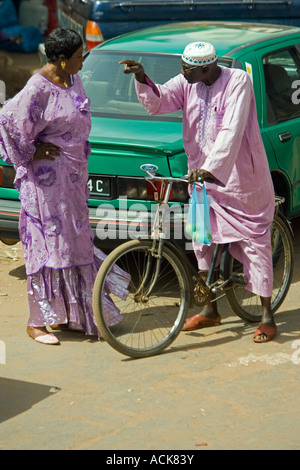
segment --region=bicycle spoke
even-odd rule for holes
[[[129,356],[138,357],[155,354],[161,351],[174,340],[179,333],[185,318],[189,302],[188,297],[189,287],[182,261],[165,246],[163,253],[161,263],[157,265],[157,259],[150,254],[151,241],[134,241],[125,243],[116,253],[109,257],[106,264],[110,264],[109,269],[99,271],[99,282],[95,284],[95,303],[96,310],[95,317],[101,333],[108,342],[119,351]],[[119,299],[116,295],[110,294],[111,301],[119,310],[123,320],[117,325],[110,328],[101,308],[103,286],[109,276],[110,270],[115,265],[129,273],[131,277],[128,296],[125,300]]]
[[[279,308],[287,294],[291,282],[293,269],[293,244],[289,230],[284,221],[279,217],[274,220],[271,231],[273,266],[273,288],[271,300],[271,306],[273,313]],[[259,321],[261,317],[262,313],[261,301],[259,296],[252,293],[243,288],[233,288],[226,294],[230,304],[235,312],[242,318],[248,321]],[[242,265],[234,260],[231,270],[235,272],[242,272]]]

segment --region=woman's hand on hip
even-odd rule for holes
[[[36,151],[33,157],[33,160],[37,160],[46,159],[55,160],[55,156],[56,157],[60,155],[60,148],[57,146],[53,144],[45,142],[39,142],[36,146]]]

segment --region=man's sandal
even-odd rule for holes
[[[277,329],[276,325],[273,325],[263,324],[261,322],[258,328],[255,332],[253,337],[253,341],[257,343],[265,343],[273,340],[276,335]],[[257,337],[261,335],[265,335],[265,338],[259,338]]]
[[[218,326],[221,324],[221,317],[219,316],[214,319],[208,318],[198,314],[199,315],[194,315],[194,316],[187,319],[182,329],[182,331],[191,331],[204,328]]]

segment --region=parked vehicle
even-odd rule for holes
[[[136,30],[166,23],[182,21],[209,20],[267,22],[300,26],[300,0],[293,0],[293,2],[265,0],[256,1],[234,0],[223,1],[213,0],[209,2],[202,0],[109,0],[102,1],[95,0],[57,0],[57,15],[59,27],[73,27],[84,39],[88,50],[110,38]]]
[[[87,94],[91,100],[92,128],[90,136],[92,151],[89,162],[90,220],[98,245],[112,247],[127,239],[147,236],[152,216],[155,212],[158,188],[145,181],[142,165],[149,162],[158,168],[158,173],[167,176],[179,177],[187,173],[187,158],[183,148],[181,112],[157,116],[149,116],[137,100],[133,74],[125,75],[119,61],[131,58],[143,63],[148,74],[155,82],[162,83],[179,73],[181,66],[181,54],[187,44],[199,39],[215,44],[220,65],[245,69],[252,78],[256,100],[258,118],[276,193],[285,198],[284,212],[289,219],[300,215],[300,168],[299,164],[300,144],[300,29],[283,26],[242,23],[195,22],[165,25],[135,32],[109,41],[91,50],[80,73]],[[8,243],[18,239],[18,220],[20,205],[17,191],[13,188],[14,170],[0,159],[0,238]],[[174,210],[170,215],[170,232],[166,236],[174,237],[186,243],[182,228],[184,217],[183,212],[188,198],[186,187],[179,183],[173,187],[171,203]]]

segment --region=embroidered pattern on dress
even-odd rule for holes
[[[7,117],[5,115],[1,115],[0,118],[0,125],[6,125],[8,121]]]
[[[33,122],[35,123],[39,121],[37,120],[43,119],[44,112],[39,102],[40,101],[35,100],[30,104],[29,111],[29,119]]]
[[[76,225],[75,223],[77,230],[81,230],[82,228],[82,221],[79,219],[76,220]]]
[[[62,139],[67,142],[68,142],[72,139],[72,135],[71,132],[68,131],[62,135]]]
[[[61,233],[62,225],[61,221],[58,216],[47,216],[49,217],[45,217],[43,224],[43,229],[46,236],[53,237],[57,236]]]
[[[56,172],[54,168],[45,166],[40,166],[35,173],[36,181],[37,179],[37,184],[40,186],[44,186],[49,187],[53,185],[56,180]]]
[[[205,147],[206,143],[206,137],[208,125],[210,121],[211,117],[211,101],[213,89],[213,86],[208,87],[204,86],[204,96],[200,98],[199,111],[199,138],[200,148]]]
[[[79,177],[77,173],[71,173],[70,176],[71,181],[74,182],[78,181]]]
[[[90,100],[87,98],[83,99],[78,95],[74,98],[73,98],[76,108],[80,111],[84,113],[87,112],[89,112],[90,108]]]
[[[57,209],[59,214],[62,215],[67,213],[68,209],[68,203],[66,201],[62,200],[60,200],[57,205]]]

